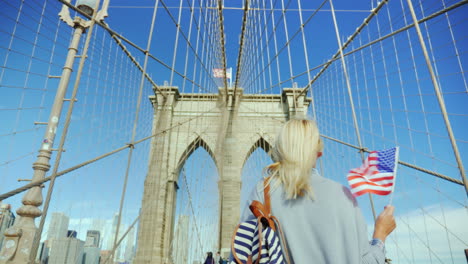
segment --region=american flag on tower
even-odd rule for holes
[[[224,73],[224,69],[220,68],[214,68],[213,71],[213,77],[218,78],[223,78],[225,77]],[[231,79],[232,75],[232,68],[228,68],[227,70],[226,68],[226,77],[227,79]]]
[[[372,193],[380,195],[388,195],[393,191],[396,175],[398,160],[398,146],[390,149],[379,151],[372,151],[364,162],[360,168],[352,169],[347,176],[351,191],[355,197],[367,193]]]

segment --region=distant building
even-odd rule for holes
[[[48,264],[49,253],[49,249],[50,249],[48,245],[48,241],[46,240],[40,244],[39,251],[39,255],[38,257],[39,263],[44,264]]]
[[[107,242],[105,239],[108,234],[107,234],[109,231],[107,227],[108,226],[107,222],[109,221],[102,219],[94,219],[93,218],[91,227],[88,229],[91,230],[99,231],[100,235],[99,243],[98,247],[102,249],[105,249],[106,243]]]
[[[106,249],[111,250],[112,250],[114,243],[115,236],[117,229],[118,219],[119,215],[120,214],[116,213],[113,218],[112,220],[111,229],[108,239],[106,247]]]
[[[100,264],[101,252],[100,248],[92,246],[85,246],[84,249],[83,259],[82,264]]]
[[[77,239],[73,237],[66,237],[62,238],[56,238],[51,241],[48,264],[82,264],[83,262],[84,245],[84,241]]]
[[[56,260],[60,257],[58,251],[61,250],[60,244],[63,239],[67,238],[69,230],[68,231],[69,221],[69,217],[63,213],[59,212],[53,212],[51,218],[47,234],[47,239],[42,243],[38,253],[39,253],[39,259],[40,263],[44,264],[55,263],[60,263],[60,260]],[[55,249],[51,248],[55,245]],[[51,252],[55,250],[54,254]],[[55,258],[52,260],[51,258]]]
[[[135,228],[132,228],[129,232],[126,237],[126,242],[124,256],[125,261],[130,262],[132,261],[135,255],[134,253],[135,237]]]
[[[51,221],[50,222],[47,236],[47,240],[51,241],[52,239],[59,238],[63,238],[67,237],[68,228],[69,224],[69,217],[63,213],[57,212],[53,212],[55,213],[52,213]]]
[[[175,239],[173,242],[173,256],[174,264],[182,264],[189,263],[188,257],[189,241],[189,221],[190,219],[188,215],[181,215],[178,217],[178,221],[177,228],[175,234]]]
[[[87,233],[86,240],[84,246],[83,263],[81,264],[99,264],[100,262],[101,250],[99,246],[100,242],[100,232],[97,230],[88,230]]]
[[[15,220],[15,216],[11,210],[11,206],[10,204],[6,204],[0,203],[0,249],[2,245],[4,238],[4,233],[6,229],[13,225]]]
[[[114,242],[116,242],[117,242],[119,238],[117,238],[117,241],[115,241],[115,237],[117,232],[118,221],[119,215],[120,214],[116,213],[113,218],[112,221],[111,235],[108,239],[107,250],[112,250],[114,246]],[[114,261],[118,261],[121,257],[123,245],[121,243],[116,249],[114,253]],[[119,228],[119,237],[123,234],[123,225],[121,224]]]
[[[96,230],[89,230],[88,229],[85,243],[85,247],[94,247],[99,248],[100,246],[100,231]]]

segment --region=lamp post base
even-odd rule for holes
[[[0,252],[0,264],[32,264],[29,259],[30,259],[30,253],[34,239],[35,234],[37,229],[34,223],[33,218],[27,217],[20,217],[17,224],[8,229],[5,233],[5,237],[4,244]]]

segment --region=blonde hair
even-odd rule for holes
[[[306,119],[292,119],[285,123],[278,134],[275,145],[272,151],[272,157],[275,162],[265,168],[272,179],[277,178],[284,188],[287,199],[294,199],[303,196],[307,193],[311,199],[313,196],[312,188],[309,181],[311,170],[315,167],[319,152],[323,152],[323,144],[320,138],[318,127],[314,121]]]

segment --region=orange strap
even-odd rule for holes
[[[267,220],[269,227],[276,231],[278,227],[278,229],[281,240],[285,243],[283,249],[285,256],[285,262],[289,264],[290,262],[290,255],[288,250],[287,245],[286,239],[282,230],[279,222],[277,218],[271,214],[270,184],[269,177],[264,179],[264,203],[254,200],[249,207],[251,211],[257,219],[258,223],[263,219]],[[261,234],[262,229],[262,225],[259,223],[259,234]],[[260,249],[259,254],[261,251],[261,241],[260,244]],[[257,260],[257,262],[260,258],[260,254]]]
[[[274,221],[272,218],[271,211],[270,188],[270,187],[268,183],[268,179],[267,177],[264,181],[264,203],[254,200],[249,207],[251,211],[257,219],[258,218],[267,220],[268,224],[269,227],[276,231],[276,229]]]
[[[268,179],[270,178],[265,178],[264,181],[264,199],[265,207],[267,214],[268,217],[272,216],[271,215],[271,209],[270,192],[270,184],[268,183]]]

